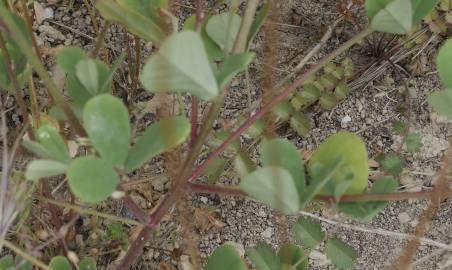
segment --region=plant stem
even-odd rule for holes
[[[135,225],[143,225],[142,223],[135,220],[124,218],[119,217],[115,215],[108,214],[88,209],[75,205],[50,199],[43,197],[38,197],[38,199],[44,202],[55,205],[56,206],[73,210],[81,214],[86,214],[100,217],[105,219],[114,221],[119,222],[124,224]]]
[[[282,101],[299,87],[311,76],[321,69],[326,64],[344,52],[353,45],[374,31],[370,29],[366,29],[355,36],[330,54],[325,57],[312,67],[308,71],[302,75],[289,86],[282,91],[276,91],[281,93],[273,98],[270,103],[266,104],[262,109],[249,118],[238,128],[217,148],[209,155],[207,159],[196,168],[188,181],[192,181],[201,175],[211,161],[217,157],[235,140],[248,128],[257,120],[272,109],[277,104]]]
[[[98,55],[104,43],[105,39],[105,37],[108,31],[111,24],[110,21],[107,20],[102,30],[98,36],[97,39],[96,43],[95,48],[91,54],[91,56],[93,59],[97,58]]]
[[[199,101],[197,97],[193,95],[192,94],[191,101],[191,112],[190,116],[191,128],[189,144],[189,148],[191,148],[193,145],[196,139],[198,131],[198,105]]]
[[[334,196],[322,195],[317,195],[313,200],[321,201],[337,203],[338,202],[353,202],[376,201],[397,201],[411,199],[427,199],[432,196],[432,191],[422,191],[418,192],[404,192],[382,193],[368,193],[349,195],[345,195],[341,197],[337,202]],[[190,192],[199,193],[220,194],[234,196],[248,196],[247,193],[241,190],[237,187],[232,187],[215,185],[190,183],[188,187]],[[452,197],[452,190],[448,190],[444,192],[444,197],[447,198]]]
[[[28,30],[30,35],[32,38],[32,43],[36,53],[39,59],[42,60],[42,55],[38,45],[37,42],[35,35],[33,34],[32,21],[27,5],[26,0],[20,0],[23,12],[27,25]]]
[[[26,260],[30,261],[33,264],[42,269],[47,270],[51,270],[49,267],[39,260],[30,255],[29,254],[18,247],[16,246],[12,243],[4,239],[1,239],[0,237],[0,245],[4,245],[5,246],[14,252],[18,255]]]
[[[4,64],[5,64],[8,76],[13,86],[13,90],[14,96],[21,112],[22,117],[24,122],[26,122],[28,117],[28,113],[26,104],[21,93],[21,89],[17,80],[17,76],[14,72],[13,67],[10,56],[8,51],[2,34],[0,32],[0,46],[3,56]],[[29,131],[29,135],[33,135],[30,129]]]
[[[205,139],[209,133],[213,123],[217,116],[221,106],[220,100],[215,101],[212,105],[207,120],[204,125],[198,138],[186,161],[180,178],[175,181],[173,188],[152,213],[147,227],[143,228],[135,241],[132,242],[127,253],[121,262],[117,269],[122,270],[130,269],[130,267],[140,255],[145,244],[150,238],[152,232],[163,217],[176,202],[183,198],[188,189],[188,182],[200,176],[203,171],[207,166],[209,162],[220,155],[232,141],[239,137],[241,133],[245,130],[277,104],[294,91],[308,78],[313,74],[322,68],[325,64],[329,62],[366,36],[373,32],[367,29],[357,35],[320,61],[317,65],[313,66],[307,73],[301,76],[291,85],[287,88],[271,102],[250,118],[240,127],[201,164],[192,172],[190,177],[186,177],[186,174],[190,173],[191,169],[189,165],[193,165],[198,157],[199,150],[202,148]],[[249,29],[248,24],[242,24],[241,27],[247,28],[246,35],[242,33],[242,39],[239,34],[236,43],[245,42],[248,35]],[[246,10],[255,8],[252,4],[256,0],[250,0]],[[254,14],[250,14],[246,11],[244,20],[249,20],[245,18],[253,18]],[[235,52],[240,52],[237,48]],[[239,33],[244,31],[240,30]]]
[[[83,0],[84,3],[87,9],[89,15],[91,19],[93,25],[94,31],[97,34],[99,34],[99,29],[96,19],[95,21],[95,17],[94,12],[88,0]]]
[[[0,17],[2,18],[2,22],[7,26],[11,35],[24,54],[27,58],[30,63],[38,74],[49,91],[50,94],[57,104],[64,112],[69,121],[76,131],[80,136],[85,137],[86,135],[85,131],[83,127],[77,117],[68,104],[65,100],[63,95],[59,92],[54,82],[46,70],[44,66],[31,47],[29,47],[28,43],[25,37],[22,33],[19,28],[16,24],[11,15],[6,9],[0,8]]]
[[[234,44],[232,51],[234,54],[243,52],[245,49],[248,40],[248,36],[250,29],[252,25],[259,1],[260,0],[249,0],[247,4],[247,6],[241,22],[240,29]]]
[[[137,36],[134,37],[135,47],[135,73],[133,79],[133,91],[137,91],[138,85],[139,76],[140,72],[141,56],[141,45],[140,38]]]

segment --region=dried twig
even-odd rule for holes
[[[311,213],[303,211],[299,211],[299,214],[313,218],[329,224],[339,226],[348,229],[361,232],[375,234],[384,236],[389,237],[394,237],[403,240],[410,238],[412,236],[409,234],[401,233],[382,229],[378,228],[367,228],[349,224],[347,224],[321,217]],[[452,251],[452,246],[427,238],[420,238],[420,244],[437,247],[447,250]]]

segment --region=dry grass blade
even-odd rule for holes
[[[449,177],[452,173],[452,147],[449,147],[445,154],[444,161],[436,182],[435,186],[432,191],[428,207],[422,214],[416,227],[413,235],[402,252],[401,256],[393,263],[391,269],[400,270],[410,269],[412,263],[412,259],[420,244],[420,239],[427,231],[433,215],[439,207],[441,202],[445,197],[445,193],[449,188],[449,184],[450,182]],[[449,139],[449,145],[452,145],[452,139]]]

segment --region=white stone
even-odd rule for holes
[[[405,224],[409,222],[410,220],[411,222],[411,217],[406,212],[402,212],[398,214],[398,219],[400,223]]]
[[[345,126],[352,120],[350,116],[347,115],[341,119],[341,126]]]
[[[269,227],[261,233],[261,235],[263,238],[270,239],[273,235],[273,228]]]

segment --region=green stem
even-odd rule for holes
[[[370,29],[366,29],[352,38],[330,54],[324,58],[302,75],[289,86],[277,93],[282,93],[276,96],[266,105],[259,111],[249,118],[238,128],[217,148],[206,158],[206,160],[197,167],[189,178],[189,182],[200,176],[207,167],[209,163],[217,157],[248,128],[259,119],[268,112],[276,105],[278,104],[286,98],[293,92],[299,88],[306,80],[318,71],[325,65],[331,61],[368,35],[374,31]]]
[[[0,237],[0,245],[4,245],[5,246],[14,252],[18,255],[26,260],[30,261],[33,264],[42,269],[47,270],[51,270],[48,266],[39,260],[30,255],[29,254],[18,247],[16,246],[12,243],[4,239],[1,239]]]
[[[61,202],[54,200],[42,197],[38,197],[38,199],[44,202],[63,208],[65,208],[73,210],[81,214],[86,214],[100,217],[106,219],[114,221],[125,224],[134,225],[143,225],[142,223],[131,219],[123,218],[114,215],[103,213],[78,206],[63,202]]]
[[[33,50],[28,44],[28,42],[26,38],[15,22],[9,11],[4,8],[0,8],[0,15],[2,22],[6,25],[9,30],[9,32],[30,63],[38,74],[49,91],[50,94],[57,104],[63,110],[69,121],[76,131],[80,136],[85,137],[86,135],[85,131],[83,127],[78,119],[64,98],[64,97],[58,90],[54,82],[46,70],[44,66]]]
[[[238,34],[232,51],[234,53],[232,54],[240,53],[244,51],[247,43],[249,32],[251,28],[257,8],[258,4],[259,4],[259,0],[249,0],[242,20],[241,23],[240,29]]]
[[[27,107],[25,102],[21,93],[21,89],[18,82],[16,74],[14,72],[13,67],[9,53],[7,49],[6,44],[3,37],[1,33],[0,34],[0,46],[3,56],[8,76],[13,86],[13,92],[17,103],[21,112],[23,119],[24,122],[27,121],[28,115]],[[31,135],[32,133],[28,134]]]

